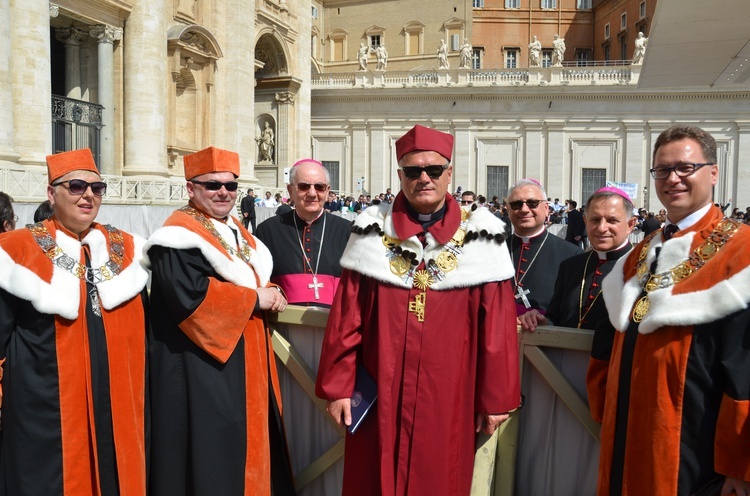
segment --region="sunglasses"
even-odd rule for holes
[[[464,205],[468,205],[474,203],[474,201],[472,200],[461,200],[461,204]]]
[[[95,182],[89,182],[78,179],[72,179],[70,180],[57,182],[51,185],[55,186],[67,184],[67,187],[71,195],[83,195],[90,186],[93,194],[100,197],[106,193],[107,183],[99,181]]]
[[[329,185],[322,183],[315,183],[313,184],[301,182],[296,184],[296,186],[299,191],[306,192],[312,187],[318,192],[325,192]]]
[[[517,211],[521,209],[525,203],[531,210],[535,209],[545,200],[537,200],[533,199],[531,200],[525,200],[527,201],[520,200],[512,201],[507,204],[513,209]]]
[[[426,172],[430,179],[437,179],[441,177],[443,173],[451,164],[446,164],[444,165],[430,165],[423,167],[411,166],[413,167],[402,167],[401,169],[406,177],[409,179],[417,179],[421,177],[422,172]]]
[[[203,181],[192,180],[189,182],[203,186],[206,190],[211,191],[219,191],[223,187],[229,192],[235,192],[238,188],[238,182],[234,181],[225,182],[215,181],[217,180]]]

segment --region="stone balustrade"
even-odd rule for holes
[[[610,61],[606,63],[578,66],[488,69],[447,69],[411,71],[361,71],[354,73],[315,74],[311,77],[311,85],[313,89],[375,88],[410,88],[468,86],[486,87],[497,86],[540,86],[555,85],[559,86],[606,85],[636,85],[640,74],[641,66],[636,65],[614,64]]]

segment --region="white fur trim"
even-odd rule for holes
[[[673,295],[674,286],[656,290],[649,294],[650,309],[639,326],[639,333],[648,334],[664,326],[682,326],[703,324],[715,321],[740,310],[746,309],[750,303],[750,266],[739,271],[735,275],[701,291]],[[625,261],[625,256],[617,262],[610,275],[603,280],[603,294],[613,327],[624,332],[629,325],[632,308],[642,291],[635,275],[624,282],[623,268]],[[656,249],[661,247],[656,270],[658,274],[679,264],[689,256],[691,244],[696,233],[691,232],[664,243],[659,235],[653,237],[645,263],[650,266],[656,256]],[[710,261],[692,277],[698,277],[701,271],[713,270]],[[639,245],[630,256],[637,257],[640,249]]]
[[[255,273],[257,273],[262,287],[268,284],[273,266],[272,257],[269,250],[258,238],[254,238],[256,243],[256,248],[251,250],[250,267],[240,258],[225,251],[217,249],[197,233],[180,226],[164,226],[153,233],[144,246],[144,263],[150,267],[150,262],[146,254],[151,246],[159,246],[176,249],[199,249],[213,269],[226,280],[236,285],[253,289],[257,288]],[[228,226],[221,222],[211,219],[218,232],[231,247],[235,243],[234,236]],[[231,222],[237,226],[237,222],[231,217]],[[207,236],[212,235],[206,231]]]
[[[456,269],[447,273],[444,280],[434,283],[430,288],[434,290],[443,290],[480,285],[488,282],[505,280],[513,277],[514,272],[510,256],[505,244],[479,238],[463,245]],[[366,235],[352,234],[341,260],[342,267],[398,287],[409,287],[405,281],[392,273],[387,255],[388,250],[375,230]],[[396,234],[392,219],[392,205],[380,203],[367,209],[358,216],[353,225],[363,228],[373,224],[379,225],[388,236],[396,238]],[[470,213],[467,223],[467,231],[479,232],[484,229],[491,233],[504,233],[504,224],[485,208],[479,208]],[[443,248],[428,231],[425,238],[428,244],[423,248],[417,236],[402,241],[401,247],[416,254],[417,260],[428,260],[436,258]]]
[[[80,278],[53,264],[53,274],[49,283],[42,280],[34,271],[14,262],[4,250],[0,249],[0,272],[3,276],[0,280],[0,287],[15,296],[31,303],[41,313],[58,315],[66,319],[73,320],[78,318],[80,299]],[[140,293],[145,286],[148,278],[148,272],[139,264],[141,248],[145,242],[142,238],[134,237],[136,253],[134,261],[117,276],[96,286],[104,309],[110,310]],[[89,245],[92,266],[97,267],[102,266],[110,258],[105,235],[97,229],[92,229],[83,240],[83,244]],[[69,256],[81,253],[82,243],[57,229],[55,237],[57,245]]]

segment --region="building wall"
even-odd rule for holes
[[[473,46],[484,48],[482,68],[505,68],[505,49],[520,49],[520,54],[518,67],[528,67],[528,45],[536,35],[545,50],[551,50],[553,38],[556,33],[565,40],[566,46],[565,61],[574,60],[576,49],[592,50],[593,10],[577,10],[577,0],[558,0],[556,9],[540,9],[540,0],[520,0],[520,8],[506,8],[505,0],[485,0],[484,7],[473,9]]]
[[[723,203],[732,197],[739,206],[750,206],[750,184],[740,165],[750,160],[748,122],[739,106],[750,94],[733,92],[648,92],[621,86],[580,88],[548,87],[528,87],[377,90],[314,90],[313,95],[312,139],[314,157],[341,163],[341,190],[358,194],[358,179],[364,178],[365,189],[372,194],[399,189],[396,173],[395,141],[417,122],[455,135],[453,189],[459,186],[490,196],[506,196],[503,191],[488,191],[487,176],[488,166],[508,167],[509,184],[526,176],[541,180],[551,197],[570,198],[583,203],[583,177],[592,169],[604,169],[605,180],[637,184],[639,194],[635,203],[653,210],[660,208],[649,173],[652,147],[657,135],[672,123],[683,122],[699,125],[713,134],[719,143],[720,178],[715,190],[715,198]]]
[[[367,43],[369,34],[380,35],[382,43],[388,51],[387,71],[403,71],[438,68],[437,50],[441,40],[446,38],[446,43],[450,45],[447,35],[449,31],[459,35],[459,46],[465,38],[472,40],[472,0],[435,0],[428,2],[421,0],[379,0],[364,2],[345,0],[322,0],[323,16],[315,25],[321,32],[315,49],[317,62],[322,67],[321,72],[339,73],[344,72],[354,72],[358,70],[357,52],[361,43]],[[407,46],[410,33],[422,24],[422,33],[418,43],[418,53],[410,53]],[[449,56],[449,63],[456,68],[459,64],[459,50],[452,50]],[[343,56],[338,59],[334,45],[343,38]],[[376,62],[375,55],[371,53],[368,60],[368,70],[375,70]]]
[[[656,0],[600,0],[594,7],[595,14],[593,31],[594,35],[594,56],[596,60],[605,60],[605,47],[609,45],[610,53],[610,60],[628,60],[632,58],[634,49],[634,40],[640,30],[648,37],[656,5]],[[626,52],[623,58],[621,49],[621,41],[624,37]],[[645,3],[645,16],[640,15],[641,3]],[[609,38],[605,37],[605,25],[609,25]],[[622,29],[622,17],[624,13],[626,17],[625,27]]]

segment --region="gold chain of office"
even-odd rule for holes
[[[238,235],[238,240],[242,247],[238,250],[230,246],[219,233],[212,222],[204,215],[192,206],[189,205],[178,209],[192,217],[202,225],[220,244],[226,251],[244,261],[247,265],[251,265],[251,259],[252,253],[251,249],[240,232]]]
[[[636,275],[639,285],[647,294],[640,298],[635,305],[632,312],[632,318],[636,323],[640,323],[648,312],[650,305],[649,294],[658,289],[663,289],[679,283],[687,279],[704,266],[711,258],[717,254],[720,250],[739,229],[740,223],[732,219],[724,218],[720,222],[701,245],[696,248],[686,260],[668,270],[655,274],[651,274],[646,262],[647,255],[652,239],[662,231],[654,231],[646,240],[640,252],[636,267]]]
[[[70,273],[76,277],[95,285],[113,278],[121,272],[124,254],[123,235],[118,229],[109,225],[104,225],[109,237],[109,259],[103,266],[94,268],[88,267],[65,253],[57,244],[43,223],[38,223],[27,226],[37,243],[44,253],[54,264]]]

